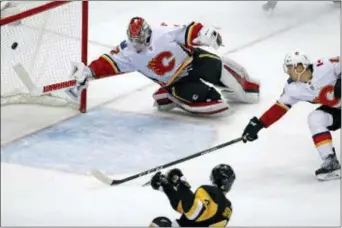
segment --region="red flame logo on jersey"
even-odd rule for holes
[[[175,58],[173,58],[173,54],[171,52],[167,51],[163,52],[162,52],[155,57],[148,63],[147,67],[151,70],[156,74],[160,76],[163,76],[166,75],[164,74],[173,70],[175,66]],[[167,62],[167,64],[166,65],[163,63]]]
[[[339,99],[335,98],[333,95],[334,90],[334,86],[330,85],[326,86],[320,90],[318,97],[316,97],[313,101],[313,102],[322,104],[326,106],[332,107],[337,105],[339,103]],[[329,96],[330,93],[330,98]]]

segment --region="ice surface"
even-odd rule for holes
[[[137,172],[178,159],[201,150],[211,144],[216,135],[213,127],[180,121],[163,117],[157,117],[127,113],[113,112],[109,110],[100,109],[95,111],[91,111],[86,115],[80,115],[57,125],[26,137],[1,149],[1,156],[2,162],[43,168],[47,168],[76,173],[85,174],[94,168],[101,167],[103,171],[113,174],[129,172]]]
[[[191,123],[210,125],[217,131],[217,137],[208,146],[216,145],[239,136],[250,118],[254,115],[258,116],[270,106],[281,93],[286,78],[281,65],[285,54],[298,48],[314,58],[340,55],[340,10],[334,9],[331,2],[280,2],[271,18],[261,11],[261,2],[95,2],[91,1],[90,6],[90,39],[106,45],[90,45],[89,58],[95,58],[103,52],[109,50],[105,46],[115,45],[125,37],[125,28],[130,17],[140,15],[157,24],[162,21],[174,23],[186,23],[193,20],[198,20],[221,27],[226,46],[220,53],[224,53],[255,40],[259,42],[231,54],[230,57],[244,65],[250,74],[262,81],[261,103],[253,105],[236,105],[229,116],[214,118],[194,118],[181,112],[159,113],[152,107],[153,100],[151,95],[157,87],[138,74],[131,74],[95,82],[90,85],[89,104],[92,109],[104,103],[103,108],[112,109],[114,113],[133,113],[172,118]],[[318,182],[313,174],[321,162],[313,144],[307,124],[307,115],[318,106],[300,102],[279,122],[267,130],[260,133],[259,140],[248,144],[239,143],[176,166],[182,169],[194,188],[201,184],[207,183],[211,168],[221,162],[231,164],[236,172],[237,178],[232,190],[228,196],[232,201],[234,210],[230,226],[336,226],[340,225],[340,181]],[[162,215],[176,219],[177,213],[172,210],[167,199],[163,194],[141,186],[150,176],[143,177],[119,187],[108,187],[89,176],[11,164],[1,162],[1,207],[2,225],[134,225],[146,226],[154,217]],[[59,121],[74,116],[77,112],[69,109],[28,106],[12,106],[1,109],[1,145]],[[332,133],[336,151],[340,152],[340,131]],[[263,41],[259,39],[275,32],[278,34]],[[118,173],[115,177],[123,177],[131,173]]]

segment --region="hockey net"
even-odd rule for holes
[[[83,62],[87,65],[88,21],[88,1],[19,1],[13,2],[5,1],[1,1],[1,17],[0,21],[1,35],[1,106],[12,104],[36,104],[52,106],[60,106],[69,105],[77,108],[82,112],[86,112],[86,90],[83,91],[80,102],[73,102],[67,98],[64,91],[60,90],[43,95],[32,95],[13,69],[14,66],[19,63],[24,67],[34,85],[40,87],[70,80],[71,66],[71,62]]]

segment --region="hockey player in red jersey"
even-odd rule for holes
[[[161,26],[153,29],[142,17],[135,17],[130,20],[127,30],[128,39],[124,41],[109,53],[101,56],[85,67],[81,62],[74,65],[72,77],[78,81],[79,85],[76,90],[68,90],[69,94],[78,100],[79,89],[86,85],[89,80],[119,75],[130,72],[137,71],[161,86],[153,95],[156,107],[163,112],[177,107],[191,113],[200,114],[213,114],[223,112],[229,108],[228,101],[247,103],[256,103],[259,99],[259,82],[251,78],[243,67],[226,57],[220,57],[198,47],[203,46],[218,49],[222,44],[222,37],[215,28],[207,27],[200,23],[193,22],[185,26]],[[210,82],[212,86],[204,82]]]
[[[229,199],[227,199],[226,195],[230,190],[236,178],[235,173],[231,166],[224,164],[219,164],[213,168],[210,178],[212,185],[202,185],[197,188],[195,192],[192,192],[191,187],[184,177],[182,171],[178,169],[172,169],[165,175],[159,172],[154,175],[151,180],[151,185],[153,189],[163,191],[168,198],[173,209],[182,215],[180,218],[172,222],[168,217],[160,217],[154,218],[149,227],[172,227],[176,226],[185,227],[224,227],[228,224],[232,214],[232,205]]]
[[[286,83],[283,92],[278,101],[259,118],[253,116],[243,133],[244,142],[257,140],[258,133],[261,129],[269,127],[283,116],[293,105],[299,101],[306,101],[316,104],[322,104],[308,116],[308,120],[309,128],[311,132],[313,141],[323,162],[320,168],[316,170],[315,174],[319,180],[327,180],[340,178],[341,167],[337,159],[334,147],[332,143],[332,137],[330,131],[335,131],[341,129],[341,74],[340,57],[325,59],[320,59],[313,63],[310,61],[309,57],[302,53],[296,52],[286,56],[284,62],[284,70],[290,77]]]

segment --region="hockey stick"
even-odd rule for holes
[[[98,170],[94,170],[92,171],[92,175],[99,180],[111,186],[113,186],[121,184],[132,180],[160,170],[191,159],[210,153],[222,148],[236,143],[242,141],[243,137],[240,137],[233,140],[227,142],[205,150],[188,156],[174,161],[166,164],[161,165],[134,175],[121,179],[115,180],[102,173]],[[144,186],[148,184],[150,182],[147,182]]]
[[[18,63],[13,68],[19,78],[29,91],[31,95],[36,96],[40,96],[46,94],[48,94],[54,91],[60,90],[64,90],[69,88],[74,87],[78,84],[76,80],[72,80],[60,82],[48,85],[41,87],[36,87],[32,81],[28,73],[24,67],[23,68],[22,64]]]

